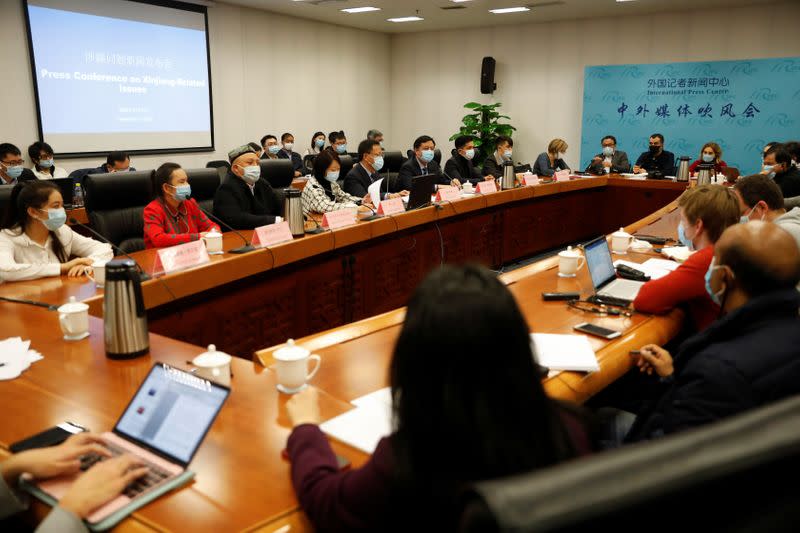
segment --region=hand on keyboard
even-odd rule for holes
[[[138,476],[136,480],[128,484],[122,492],[127,496],[132,498],[161,482],[169,476],[167,472],[153,464],[147,463],[137,459],[138,463],[144,467],[146,475]],[[85,471],[90,469],[96,463],[105,461],[107,457],[92,453],[81,458],[81,470]],[[112,457],[119,457],[124,455],[123,450],[111,445],[105,445]]]
[[[149,473],[148,467],[142,465],[140,460],[130,455],[122,455],[113,458],[101,460],[96,465],[80,475],[60,501],[59,505],[64,509],[73,513],[81,518],[86,518],[96,509],[109,501],[121,493],[130,485]]]

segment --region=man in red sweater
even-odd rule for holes
[[[682,265],[665,277],[648,282],[642,286],[633,304],[636,310],[647,313],[662,314],[680,306],[685,308],[696,331],[702,331],[718,317],[720,311],[718,306],[712,302],[705,289],[705,275],[714,254],[714,244],[726,228],[739,222],[739,208],[737,199],[731,190],[719,185],[706,185],[686,191],[679,199],[680,222],[678,232],[681,243],[695,251]]]

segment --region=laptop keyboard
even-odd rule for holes
[[[143,463],[149,470],[146,475],[141,477],[130,484],[124,489],[123,493],[130,498],[134,498],[154,486],[157,485],[170,476],[168,472],[150,463]],[[93,453],[81,457],[81,471],[85,471],[95,464],[106,459],[106,457]],[[106,444],[105,446],[114,457],[122,455],[127,452],[119,448],[112,445]]]

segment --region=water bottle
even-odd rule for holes
[[[82,188],[80,183],[76,182],[74,185],[73,194],[72,204],[74,208],[84,207],[84,201]]]

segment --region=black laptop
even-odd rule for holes
[[[431,204],[431,197],[435,192],[435,184],[438,178],[437,174],[425,174],[412,179],[412,184],[407,205],[407,210],[417,209]]]
[[[49,180],[55,184],[59,189],[61,193],[64,206],[72,206],[73,200],[74,185],[75,181],[71,178],[67,177],[68,178],[56,178]]]

